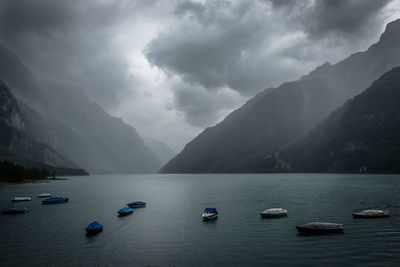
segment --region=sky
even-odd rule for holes
[[[269,87],[276,87],[286,81],[295,80],[327,61],[335,63],[355,52],[367,49],[370,45],[378,40],[387,23],[400,17],[400,0],[256,0],[226,1],[206,0],[201,1],[155,0],[129,1],[125,0],[64,0],[0,0],[0,42],[18,55],[26,65],[43,78],[71,84],[80,87],[111,114],[119,117],[136,128],[141,135],[156,138],[178,152],[205,128],[214,125],[257,93]]]

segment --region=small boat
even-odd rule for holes
[[[313,223],[309,223],[302,225],[298,225],[296,226],[297,230],[301,233],[318,234],[341,233],[343,233],[344,225],[342,224],[323,222],[311,222]]]
[[[203,211],[202,217],[204,221],[216,219],[218,217],[218,213],[216,209],[216,208],[211,207],[207,207],[206,209],[205,207],[204,213]]]
[[[42,204],[55,204],[68,202],[70,200],[66,197],[50,197],[52,198],[48,198],[42,201]]]
[[[29,197],[15,197],[10,201],[15,202],[20,202],[27,201],[31,201],[31,198]]]
[[[118,211],[118,213],[121,217],[122,216],[128,215],[133,213],[133,209],[129,207],[125,207],[123,208]]]
[[[103,231],[103,225],[97,222],[98,221],[94,221],[92,222],[86,227],[86,231],[88,235],[91,235],[96,234],[102,231]]]
[[[47,198],[52,197],[52,195],[48,193],[42,193],[37,196],[39,198]]]
[[[390,212],[387,210],[363,210],[363,211],[356,213],[354,213],[352,214],[354,218],[382,218],[389,217]]]
[[[146,207],[146,203],[141,201],[135,201],[137,202],[132,202],[127,204],[127,206],[131,208],[135,208]]]
[[[1,211],[3,215],[4,214],[22,214],[28,212],[28,209],[24,208],[7,208],[9,209],[5,209]]]
[[[278,217],[287,216],[287,210],[280,208],[270,208],[272,209],[268,209],[260,213],[260,215],[264,218],[269,218]]]

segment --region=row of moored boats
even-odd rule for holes
[[[127,204],[127,206],[122,208],[117,212],[119,216],[125,216],[133,213],[134,208],[146,207],[146,203],[142,201],[134,201],[136,202],[131,202]],[[69,201],[69,198],[65,197],[52,197],[52,195],[48,193],[42,193],[37,196],[39,198],[47,198],[41,202],[44,204],[54,204],[65,203]],[[96,221],[92,221],[86,228],[87,234],[95,234],[101,232],[103,229],[103,225]],[[13,214],[22,214],[28,212],[27,208],[12,207],[2,210],[2,214],[8,215]],[[13,202],[22,202],[31,201],[31,197],[15,197],[10,200]]]
[[[146,207],[146,203],[142,201],[136,201],[127,204],[127,207],[122,208],[117,212],[119,216],[124,216],[132,214],[134,210],[134,208],[139,208]],[[86,227],[86,231],[87,235],[93,235],[103,231],[104,226],[100,223],[97,221],[93,221]]]
[[[344,225],[342,224],[326,222],[313,222],[295,226],[300,233],[342,233],[344,229]],[[384,210],[369,209],[352,214],[354,218],[382,218],[389,217],[390,211]],[[273,218],[287,216],[287,210],[282,208],[270,208],[260,213],[262,218]],[[133,213],[134,208],[146,207],[146,203],[142,201],[136,201],[127,204],[127,206],[120,209],[117,213],[121,216],[125,216]],[[44,204],[55,204],[68,202],[68,197],[52,197],[52,195],[48,193],[43,193],[37,196],[39,198],[47,198],[41,202]],[[218,218],[218,210],[214,207],[206,207],[202,215],[202,219],[205,221],[213,220]],[[92,221],[86,228],[87,234],[95,234],[101,232],[104,226],[96,221]],[[2,210],[2,214],[19,214],[28,212],[27,208],[18,208],[15,207]],[[11,200],[14,202],[31,201],[31,197],[16,197]]]
[[[296,229],[301,233],[343,233],[344,228],[344,224],[325,222],[312,222],[306,224],[300,225],[296,225]],[[365,210],[352,214],[354,218],[382,218],[389,217],[390,211],[385,210],[368,209],[370,210]],[[282,208],[272,208],[263,211],[260,214],[262,218],[274,218],[287,216],[287,210]],[[215,219],[218,217],[218,213],[216,209],[212,207],[207,207],[204,211],[202,216],[204,221]]]

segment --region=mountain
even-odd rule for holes
[[[162,164],[146,145],[133,127],[125,123],[121,119],[111,116],[95,102],[91,101],[87,95],[80,89],[65,83],[59,83],[43,79],[34,74],[28,67],[23,64],[17,56],[5,47],[0,46],[0,79],[6,82],[17,99],[20,110],[25,119],[27,125],[31,130],[32,137],[39,142],[46,144],[64,157],[69,159],[79,166],[91,172],[132,173],[156,172]]]
[[[344,104],[346,100],[360,93],[385,72],[400,64],[400,19],[388,24],[379,41],[371,46],[366,51],[357,53],[334,65],[326,63],[318,67],[313,71],[296,81],[285,83],[277,88],[267,89],[250,100],[237,110],[228,115],[223,121],[215,126],[206,129],[186,146],[179,154],[162,168],[161,172],[171,173],[175,172],[179,173],[244,172],[264,172],[270,169],[265,163],[265,156],[278,151],[301,139],[313,128],[330,114],[334,110]]]
[[[162,164],[166,163],[176,155],[176,152],[174,151],[169,147],[165,144],[153,138],[147,137],[142,137],[145,143],[153,152],[158,158]]]
[[[286,171],[317,172],[327,171],[334,172],[366,172],[400,172],[400,137],[399,133],[400,125],[400,66],[383,75],[365,91],[349,101],[343,106],[336,110],[325,120],[313,130],[302,140],[283,150],[279,154],[279,161],[284,162],[287,167]],[[272,155],[270,166],[278,166],[276,157]],[[284,169],[277,170],[271,169],[271,171],[283,171]]]
[[[77,166],[59,154],[46,144],[36,142],[33,137],[31,132],[25,121],[25,119],[18,106],[17,101],[12,94],[7,86],[0,80],[0,158],[9,158],[19,162],[30,163],[38,162],[56,167],[65,167],[76,168]]]

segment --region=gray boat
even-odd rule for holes
[[[298,225],[296,226],[297,230],[301,233],[314,234],[322,234],[339,233],[343,233],[344,228],[343,224],[332,223],[324,222],[311,222],[313,223],[309,223],[302,225]]]

